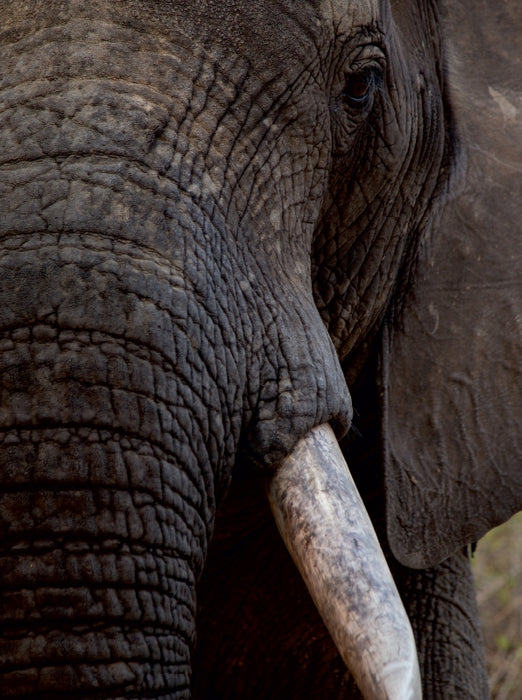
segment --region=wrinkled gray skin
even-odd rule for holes
[[[336,429],[390,563],[417,638],[425,698],[485,698],[488,694],[472,580],[465,546],[522,507],[520,404],[521,366],[521,11],[518,0],[473,2],[304,0],[300,2],[225,0],[213,2],[2,0],[0,4],[0,376],[1,696],[6,697],[186,698],[224,698],[344,698],[358,695],[274,528],[263,491],[266,477],[309,429],[328,420]]]

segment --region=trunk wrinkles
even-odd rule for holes
[[[264,176],[256,151],[270,129],[249,101],[244,64],[224,65],[232,77],[227,81],[202,53],[178,39],[174,45],[118,26],[77,22],[20,34],[2,49],[3,78],[0,119],[2,134],[2,210],[10,213],[1,221],[0,373],[2,377],[0,425],[0,516],[2,608],[2,692],[5,697],[73,696],[80,689],[93,688],[104,697],[189,697],[191,649],[194,643],[195,585],[203,567],[218,500],[227,487],[240,436],[244,434],[260,465],[273,464],[313,425],[333,418],[346,427],[350,411],[349,397],[331,345],[311,298],[295,281],[281,290],[269,275],[273,268],[261,230],[266,212],[249,210],[257,172]],[[250,124],[242,142],[236,134]]]

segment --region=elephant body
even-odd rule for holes
[[[520,34],[522,14],[516,2],[414,0],[217,2],[0,0],[0,629],[0,696],[8,698],[338,698],[371,696],[324,624],[275,527],[266,492],[310,431],[331,424],[365,505],[414,632],[425,698],[489,697],[468,550],[470,544],[522,507],[521,430],[520,162]],[[361,654],[379,638],[379,624],[369,619]],[[359,541],[336,544],[334,526],[331,545],[357,560]],[[311,541],[306,519],[297,529]],[[364,672],[379,679],[378,662]]]

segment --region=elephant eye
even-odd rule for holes
[[[351,74],[347,77],[342,95],[344,101],[351,107],[360,109],[366,107],[371,101],[375,90],[379,85],[382,78],[382,73],[380,69],[372,67]]]

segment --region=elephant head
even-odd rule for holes
[[[420,697],[411,631],[362,502],[351,483],[335,434],[358,483],[415,629],[426,697],[441,691],[423,656],[423,602],[430,594],[409,569],[433,570],[522,506],[520,411],[520,81],[512,53],[520,54],[521,12],[515,0],[503,4],[407,0],[349,0],[183,2],[36,0],[30,4],[1,0],[0,65],[0,265],[0,513],[2,602],[1,693],[7,697],[189,697],[196,632],[196,593],[219,515],[220,533],[264,536],[264,519],[249,507],[267,492],[280,530],[340,651],[366,698]],[[243,657],[219,657],[220,644],[211,642],[218,660],[211,670],[202,661],[196,691],[206,697],[256,697]],[[470,642],[456,623],[434,655],[445,655],[450,681],[471,657],[481,662],[479,633]],[[234,675],[235,691],[220,691],[219,665]],[[205,611],[219,586],[217,574],[201,593]],[[352,685],[339,674],[327,686],[345,694]],[[292,594],[284,576],[277,581],[283,607]],[[451,564],[454,585],[469,574]],[[305,654],[298,667],[317,670]],[[218,556],[211,566],[226,572]],[[262,596],[262,575],[253,577]]]

